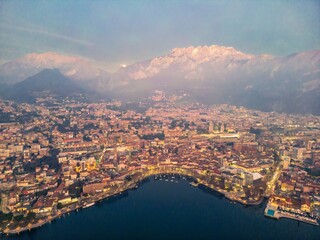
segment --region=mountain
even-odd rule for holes
[[[194,78],[201,79],[203,75],[201,67],[208,63],[214,63],[212,62],[220,63],[227,62],[240,63],[254,58],[254,55],[245,54],[231,47],[210,46],[181,48],[175,48],[168,55],[155,58],[151,60],[135,64],[125,68],[120,69],[128,72],[129,77],[136,80],[154,77],[159,74],[163,74],[167,71],[171,73],[182,74],[185,79],[190,79]],[[234,67],[231,65],[226,67],[230,68]]]
[[[4,94],[5,98],[13,100],[20,102],[35,102],[36,97],[44,95],[45,97],[49,94],[54,95],[57,97],[65,97],[70,96],[76,94],[83,94],[87,92],[87,91],[78,86],[74,81],[62,75],[60,71],[56,69],[45,69],[37,74],[11,86],[7,88],[7,90]]]
[[[47,52],[41,54],[33,53],[7,63],[0,65],[0,83],[13,84],[21,81],[36,74],[45,69],[58,69],[61,73],[69,78],[74,80],[84,87],[102,91],[107,84],[109,80],[110,74],[94,66],[88,61],[78,57],[73,57],[67,56],[53,52]]]
[[[276,111],[292,113],[307,113],[320,114],[320,51],[309,51],[282,57],[275,57],[268,55],[253,55],[243,53],[231,47],[214,46],[203,46],[174,49],[167,55],[142,62],[120,69],[112,84],[113,90],[122,96],[141,96],[155,89],[170,91],[184,90],[194,100],[211,104],[216,103],[226,103],[245,106],[266,111]]]
[[[97,68],[87,61],[80,58],[70,57],[51,52],[40,54],[30,54],[16,60],[0,65],[0,94],[7,85],[11,85],[34,75],[47,68],[56,68],[65,76],[71,79],[84,89],[88,89],[94,92],[98,92],[114,98],[125,99],[138,99],[147,97],[155,90],[162,90],[173,93],[178,92],[185,92],[188,97],[184,100],[193,101],[199,101],[210,104],[226,103],[244,106],[265,111],[274,111],[292,113],[305,113],[320,114],[320,50],[302,52],[281,57],[277,57],[269,55],[256,55],[244,53],[232,47],[213,46],[204,46],[180,48],[173,49],[169,54],[133,64],[127,67],[123,67],[113,74],[107,73]]]

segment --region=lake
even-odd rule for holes
[[[37,239],[41,240],[66,239],[187,239],[287,239],[293,240],[298,239],[320,239],[320,227],[287,219],[275,220],[264,217],[263,211],[266,203],[259,206],[248,207],[230,202],[221,195],[203,187],[193,188],[186,179],[171,176],[167,176],[169,181],[150,178],[143,182],[139,188],[132,190],[105,200],[89,208],[80,210],[69,214],[39,228],[8,238],[12,239]]]

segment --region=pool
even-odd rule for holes
[[[269,209],[268,208],[267,214],[270,216],[274,216],[274,212],[276,211]]]

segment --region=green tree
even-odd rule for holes
[[[63,204],[62,203],[58,203],[57,206],[58,209],[62,209],[63,208]]]

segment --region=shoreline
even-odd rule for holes
[[[260,199],[254,202],[245,202],[244,200],[236,198],[230,196],[229,192],[221,189],[219,189],[208,183],[204,181],[193,176],[191,172],[190,173],[184,170],[183,174],[178,170],[173,170],[167,171],[158,169],[154,172],[149,172],[144,175],[137,180],[125,186],[125,189],[120,189],[116,191],[111,194],[105,193],[101,193],[95,196],[97,199],[87,203],[95,203],[117,195],[134,188],[140,183],[144,180],[150,177],[163,174],[175,174],[184,176],[192,178],[198,181],[199,185],[202,185],[208,188],[212,191],[216,192],[223,195],[226,199],[240,203],[246,206],[255,206],[260,205],[263,201],[265,197],[261,196]],[[42,219],[38,222],[25,227],[20,227],[13,229],[2,229],[2,233],[6,235],[18,235],[23,232],[37,228],[38,228],[64,215],[79,209],[83,208],[83,205],[77,205],[71,208],[72,209],[67,208],[63,211],[55,215],[50,216],[46,219]]]

